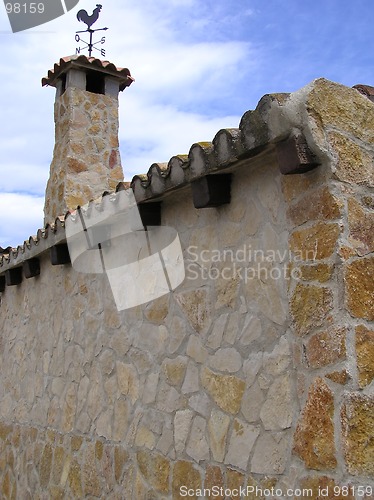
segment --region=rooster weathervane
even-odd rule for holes
[[[108,29],[107,27],[98,29],[91,29],[91,27],[97,20],[103,5],[97,4],[95,9],[93,11],[92,15],[88,15],[87,11],[82,9],[77,13],[77,17],[78,21],[82,21],[87,25],[87,29],[83,31],[76,31],[75,38],[76,42],[82,42],[86,44],[83,48],[80,47],[76,48],[76,54],[80,54],[80,51],[88,48],[89,56],[91,56],[93,49],[100,51],[101,56],[105,57],[105,49],[95,47],[96,44],[105,44],[105,37],[103,37],[97,42],[93,43],[92,38],[94,32],[99,31],[105,31]],[[90,37],[89,43],[87,42],[80,37],[79,33],[89,33]]]

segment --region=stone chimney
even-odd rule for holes
[[[45,224],[54,222],[57,217],[100,196],[105,191],[113,190],[119,182],[123,180],[123,173],[120,159],[118,133],[118,94],[131,84],[133,80],[128,69],[118,68],[111,63],[82,55],[62,58],[41,82],[43,86],[48,85],[57,88],[54,109],[55,131],[55,143],[49,178],[47,185],[44,212],[44,220]]]

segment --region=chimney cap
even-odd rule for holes
[[[42,78],[42,86],[51,86],[56,87],[58,80],[72,68],[77,69],[81,69],[85,71],[90,70],[95,70],[119,80],[119,90],[122,91],[131,84],[134,80],[131,76],[130,71],[126,68],[122,68],[116,67],[113,63],[90,57],[83,55],[74,55],[61,58],[59,63],[55,64],[53,70],[49,70],[47,77]]]

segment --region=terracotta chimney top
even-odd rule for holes
[[[57,217],[101,195],[104,191],[113,190],[119,182],[123,180],[123,174],[120,157],[118,135],[118,98],[119,92],[130,86],[133,80],[128,69],[120,68],[109,62],[81,55],[62,58],[41,82],[43,86],[52,86],[56,88],[54,116],[55,122],[55,143],[49,178],[47,185],[44,212],[45,224],[54,222]]]

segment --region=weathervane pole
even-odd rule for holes
[[[89,56],[91,56],[93,47],[92,38],[93,33],[94,31],[90,29],[88,30],[90,34],[90,41],[88,46]]]
[[[105,37],[103,37],[97,42],[93,43],[93,33],[104,30],[105,32],[108,28],[107,27],[98,29],[91,29],[91,26],[97,21],[100,12],[103,6],[98,3],[93,11],[92,15],[88,15],[87,11],[82,9],[77,13],[77,17],[78,21],[83,21],[87,25],[87,29],[83,31],[76,31],[75,37],[76,43],[81,41],[87,45],[84,47],[76,47],[76,54],[79,54],[81,50],[88,48],[88,52],[90,57],[91,57],[93,49],[99,50],[102,56],[105,57],[105,49],[100,49],[94,46],[96,45],[105,43]],[[85,33],[88,32],[90,37],[89,42],[87,42],[79,37],[79,33]]]

